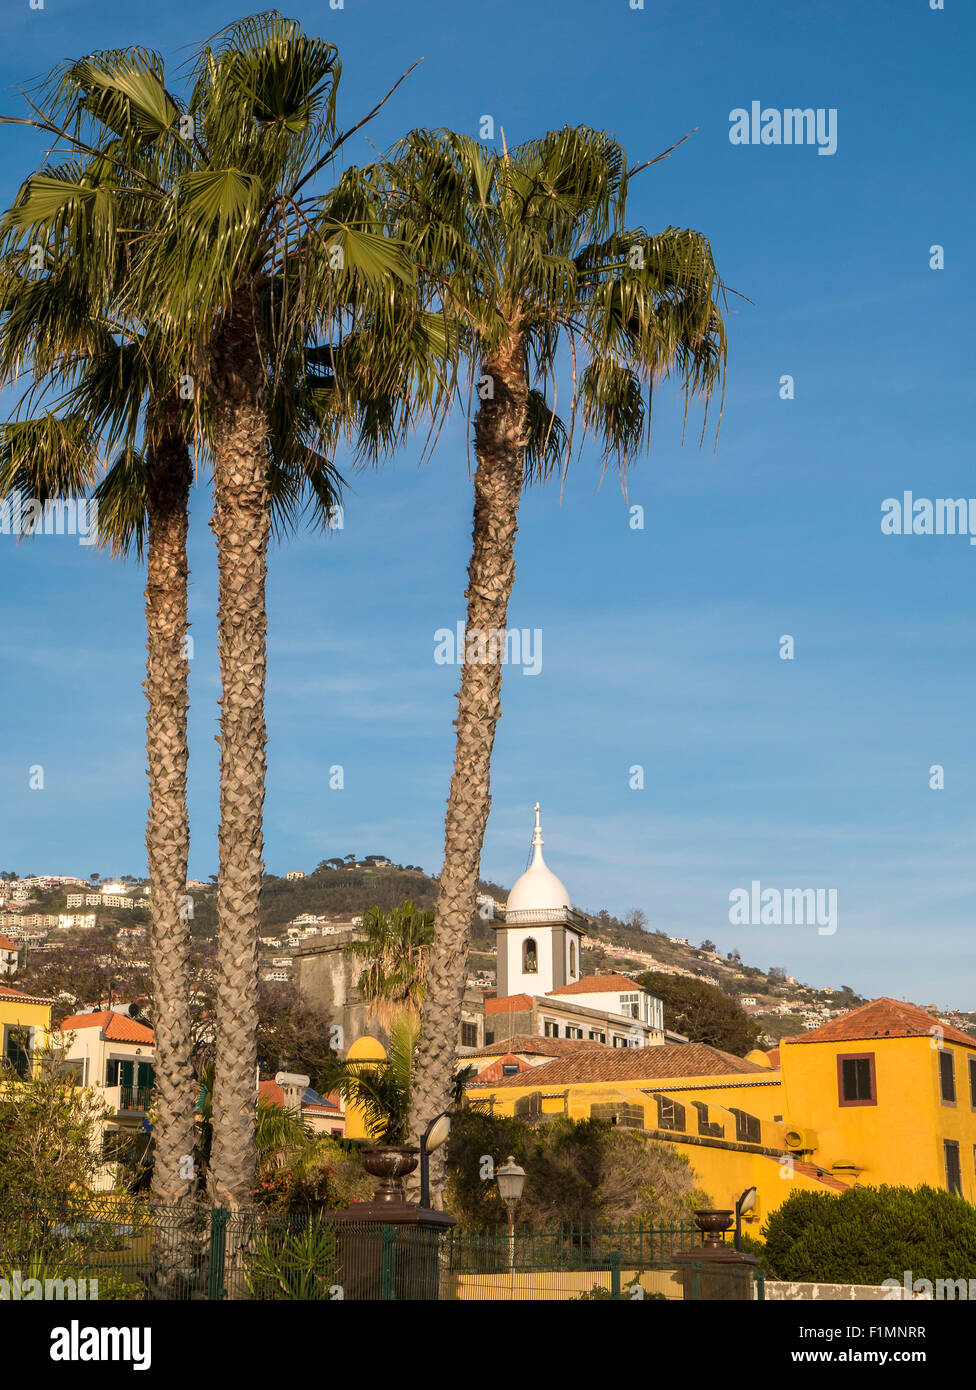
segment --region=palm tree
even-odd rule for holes
[[[420,1008],[424,996],[430,948],[434,935],[434,914],[418,912],[412,900],[405,900],[386,915],[378,906],[371,907],[363,916],[364,938],[346,946],[346,952],[364,962],[357,986],[370,1014],[385,1030],[390,1030],[395,1019],[405,1013],[419,1023]]]
[[[153,1192],[157,1201],[173,1204],[192,1192],[185,1163],[194,1146],[189,980],[190,916],[186,894],[189,829],[186,804],[187,736],[187,513],[191,478],[191,421],[170,385],[173,377],[159,342],[144,325],[128,326],[120,344],[121,323],[109,321],[74,271],[74,261],[48,253],[45,275],[36,279],[22,273],[25,245],[51,229],[33,216],[29,179],[7,220],[8,241],[0,334],[0,376],[12,378],[23,361],[31,364],[35,381],[25,400],[49,390],[74,379],[59,398],[69,415],[43,411],[5,425],[0,448],[0,496],[18,490],[40,500],[82,492],[96,481],[98,441],[109,444],[124,436],[124,445],[97,488],[101,538],[115,554],[147,560],[147,744],[150,802],[146,839],[151,886],[150,907],[156,1062]],[[286,372],[287,388],[275,413],[267,467],[272,525],[281,532],[291,528],[310,501],[320,520],[329,519],[340,498],[339,477],[308,441],[332,410],[329,391],[319,378],[291,379]]]
[[[83,206],[92,243],[102,249],[121,236],[130,254],[123,306],[143,319],[151,317],[191,390],[197,431],[205,433],[214,464],[214,528],[218,553],[218,647],[221,675],[220,796],[217,992],[217,1057],[213,1190],[230,1205],[248,1201],[252,1189],[257,962],[265,773],[266,569],[272,498],[267,465],[273,416],[291,418],[278,387],[286,363],[298,361],[295,379],[314,378],[309,395],[329,397],[332,414],[367,458],[398,441],[424,399],[440,391],[449,338],[438,318],[415,313],[408,251],[378,227],[367,176],[350,169],[326,194],[311,196],[306,189],[360,124],[337,134],[334,109],[339,68],[336,49],[273,12],[239,21],[201,49],[186,108],[167,90],[161,60],[139,50],[93,55],[58,76],[50,110],[29,121],[89,154],[96,152],[117,175],[118,197],[92,196],[75,182],[49,180],[33,189],[51,219]],[[354,331],[369,319],[372,331],[357,339]],[[135,197],[143,219],[127,213]]]
[[[405,1011],[397,1015],[391,1025],[391,1040],[386,1059],[379,1063],[337,1059],[319,1083],[322,1093],[336,1092],[362,1110],[366,1130],[370,1139],[377,1144],[396,1146],[408,1143],[410,1127],[411,1095],[417,1079],[417,1047],[419,1032],[419,1019]],[[456,1108],[464,1104],[465,1088],[474,1071],[467,1066],[453,1078],[448,1098],[452,1107]]]
[[[629,178],[625,150],[608,134],[582,127],[561,129],[500,154],[450,131],[413,132],[395,148],[385,170],[386,201],[396,233],[417,245],[423,300],[438,307],[455,327],[469,365],[469,390],[477,386],[473,544],[468,573],[466,644],[458,699],[456,749],[445,823],[445,848],[436,907],[436,930],[417,1061],[412,1132],[415,1140],[450,1094],[481,852],[490,803],[490,762],[498,717],[508,604],[515,576],[514,545],[522,486],[549,477],[560,457],[569,463],[578,409],[584,432],[596,432],[603,464],[614,458],[623,473],[630,457],[649,440],[651,392],[656,379],[674,373],[683,385],[686,403],[698,393],[708,398],[722,377],[726,351],[718,282],[709,242],[697,232],[671,227],[656,235],[626,224]],[[567,425],[548,404],[561,348],[573,372]]]
[[[187,740],[187,511],[192,469],[184,415],[156,343],[135,328],[107,318],[94,281],[104,282],[105,264],[91,267],[92,250],[75,218],[49,219],[32,204],[29,179],[4,220],[3,294],[0,303],[0,380],[8,381],[29,363],[37,395],[75,379],[62,401],[63,415],[44,409],[5,424],[0,455],[0,496],[17,490],[40,499],[88,492],[97,479],[100,448],[128,435],[111,470],[95,491],[100,505],[100,537],[115,553],[146,552],[147,748],[150,801],[146,838],[150,884],[150,941],[155,1010],[156,1112],[153,1194],[158,1201],[173,1205],[193,1191],[186,1181],[186,1159],[193,1154],[192,1084],[188,976],[189,926],[185,907],[189,830],[186,802]],[[98,163],[85,169],[46,168],[36,176],[40,181],[77,179],[85,188],[98,189]],[[26,271],[28,253],[41,244],[45,256],[36,276]],[[67,431],[79,452],[64,460]],[[125,264],[115,255],[117,286]],[[141,425],[141,448],[136,447],[133,430]]]

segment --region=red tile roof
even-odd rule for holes
[[[18,950],[14,943],[5,936],[0,935],[0,950],[5,950],[14,951]]]
[[[976,1037],[939,1022],[937,1018],[917,1006],[886,997],[880,997],[818,1027],[801,1034],[782,1039],[783,1044],[870,1040],[887,1037],[902,1037],[931,1036],[934,1029],[940,1029],[942,1038],[946,1041],[976,1048]]]
[[[530,1010],[533,1004],[533,997],[523,993],[512,996],[486,998],[485,1005],[486,1014],[495,1013],[522,1012]]]
[[[505,1074],[504,1067],[509,1066],[515,1066],[519,1073],[536,1070],[532,1065],[512,1053],[508,1053],[498,1057],[486,1067],[478,1073],[478,1082],[491,1082],[501,1079]]]
[[[35,996],[20,990],[0,985],[0,1001],[4,1000],[20,1002],[52,1005],[54,1001],[49,998]]]
[[[513,1086],[532,1087],[562,1086],[585,1082],[659,1080],[676,1077],[754,1074],[770,1077],[769,1069],[700,1043],[612,1049],[601,1045],[595,1050],[583,1050],[533,1067],[530,1073],[506,1077],[490,1084],[499,1087]],[[480,1076],[468,1084],[473,1087],[482,1084]]]
[[[154,1043],[154,1034],[152,1029],[126,1016],[110,1011],[75,1015],[64,1019],[60,1026],[61,1032],[76,1031],[98,1026],[106,1040],[140,1043]]]
[[[642,989],[633,979],[616,973],[587,976],[557,990],[549,991],[547,997],[571,994],[613,993],[638,991]]]

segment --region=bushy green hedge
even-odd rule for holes
[[[770,1216],[765,1229],[765,1265],[768,1275],[784,1280],[879,1285],[888,1278],[902,1281],[905,1271],[911,1271],[913,1279],[976,1279],[976,1207],[958,1197],[928,1186],[916,1187],[854,1187],[837,1196],[798,1190]]]

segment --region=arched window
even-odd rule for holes
[[[571,980],[576,974],[576,947],[575,942],[571,941],[569,951],[569,972]]]
[[[523,973],[538,973],[538,961],[536,940],[528,937],[523,944]]]

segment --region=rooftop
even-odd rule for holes
[[[574,994],[636,992],[644,990],[635,980],[617,973],[585,976],[570,984],[555,990],[549,991],[547,997]]]
[[[65,1018],[59,1027],[62,1032],[73,1032],[98,1026],[104,1039],[112,1041],[153,1044],[154,1034],[152,1029],[124,1015],[111,1011],[99,1012],[75,1015]]]
[[[756,1074],[769,1079],[771,1070],[701,1043],[682,1044],[615,1049],[599,1045],[596,1050],[579,1050],[533,1068],[530,1073],[507,1077],[487,1084],[499,1087],[515,1086],[528,1087],[564,1086],[577,1083],[646,1080],[661,1080],[679,1077]],[[480,1081],[477,1077],[468,1086],[477,1087]]]
[[[914,1005],[887,997],[879,997],[815,1028],[800,1034],[782,1039],[783,1044],[868,1040],[889,1037],[904,1037],[932,1036],[935,1029],[942,1030],[938,1035],[945,1041],[976,1048],[976,1038],[942,1022],[933,1015]]]

